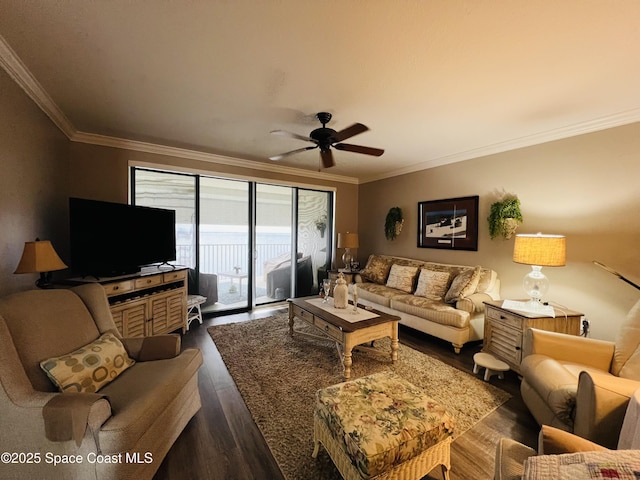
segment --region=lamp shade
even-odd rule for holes
[[[337,248],[358,248],[359,244],[358,233],[353,233],[348,232],[344,233],[338,233]]]
[[[43,241],[25,242],[23,253],[19,263],[14,273],[16,274],[29,273],[38,273],[55,271],[67,268],[55,251],[50,241],[45,240]]]
[[[520,234],[516,235],[513,255],[513,261],[522,264],[542,266],[564,266],[566,263],[566,237],[562,235],[548,235],[539,233],[537,234]]]

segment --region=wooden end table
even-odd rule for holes
[[[519,374],[522,357],[523,337],[527,328],[532,328],[574,335],[580,335],[582,313],[567,309],[554,308],[555,318],[536,313],[507,309],[502,306],[503,300],[485,302],[485,315],[483,351],[491,354],[508,364],[510,368]]]
[[[392,362],[397,362],[399,345],[398,334],[398,322],[401,318],[375,310],[369,310],[379,316],[355,322],[349,322],[326,310],[307,301],[318,297],[310,297],[289,299],[289,333],[292,337],[294,333],[294,319],[297,318],[321,330],[325,336],[316,335],[308,333],[295,332],[309,337],[335,340],[338,352],[344,367],[344,378],[349,379],[351,374],[352,358],[352,351],[354,347],[386,337],[391,338],[391,351],[390,355]]]

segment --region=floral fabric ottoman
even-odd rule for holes
[[[316,395],[316,407],[314,417],[314,459],[322,442],[344,479],[383,479],[397,478],[416,479],[427,475],[435,466],[441,465],[446,479],[450,465],[450,446],[454,420],[446,410],[428,397],[423,390],[391,372],[385,372],[338,384],[318,391]]]

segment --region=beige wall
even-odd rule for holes
[[[592,264],[592,260],[598,260],[614,268],[633,281],[640,282],[640,123],[625,126],[436,168],[361,185],[359,218],[361,246],[357,255],[362,262],[373,252],[468,265],[482,264],[497,270],[502,280],[502,297],[512,299],[523,298],[522,277],[529,271],[529,267],[511,262],[513,240],[489,239],[487,220],[490,206],[502,191],[517,194],[521,201],[524,220],[518,233],[556,233],[567,235],[567,267],[542,269],[552,283],[546,299],[585,313],[591,323],[592,337],[613,339],[623,316],[640,297],[639,291]],[[478,252],[417,248],[417,204],[421,201],[480,195]],[[383,226],[387,211],[394,206],[402,207],[406,224],[401,234],[394,242],[385,240]]]
[[[335,187],[336,191],[336,232],[359,231],[361,242],[358,257],[363,262],[371,251],[453,263],[487,265],[497,270],[502,280],[503,298],[522,298],[521,280],[529,268],[511,262],[513,240],[489,240],[486,219],[490,205],[502,190],[517,194],[521,200],[525,221],[519,232],[563,233],[568,237],[567,267],[544,269],[552,282],[549,299],[585,313],[591,322],[593,337],[612,339],[624,314],[640,296],[638,291],[592,264],[594,259],[610,265],[635,282],[640,282],[640,193],[637,185],[640,172],[640,123],[436,168],[358,186],[324,181],[126,150],[70,142],[6,74],[0,70],[0,99],[3,127],[0,131],[2,170],[0,177],[0,295],[32,287],[37,275],[13,275],[25,241],[37,237],[51,239],[64,260],[68,260],[68,229],[67,196],[73,196],[123,202],[128,200],[128,162],[141,162],[251,178],[280,180],[294,184]],[[421,201],[470,195],[480,195],[479,248],[477,252],[449,251],[417,248],[417,203]],[[393,206],[401,206],[406,218],[403,234],[391,243],[384,238],[383,227],[386,212]]]
[[[4,70],[0,69],[0,115],[2,127],[0,131],[0,246],[0,296],[13,292],[34,287],[38,274],[13,274],[20,259],[25,241],[32,241],[37,237],[51,240],[61,257],[67,255],[67,226],[68,140],[50,120],[8,76]]]

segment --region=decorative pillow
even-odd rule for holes
[[[378,256],[373,256],[369,261],[366,266],[364,270],[360,273],[363,278],[376,283],[381,284],[385,284],[388,275],[392,264]]]
[[[50,358],[42,361],[40,365],[53,383],[63,392],[96,392],[101,388],[112,381],[120,374],[135,363],[128,355],[123,345],[117,337],[112,333],[107,332],[93,342],[75,351],[63,356]]]
[[[418,271],[418,267],[404,266],[393,264],[390,270],[386,285],[387,287],[394,288],[409,293],[413,292],[413,289]]]
[[[445,303],[455,303],[456,301],[464,299],[465,297],[474,293],[478,285],[482,268],[479,265],[474,268],[470,268],[460,273],[454,278],[450,287],[445,296]]]
[[[424,297],[431,299],[442,299],[448,291],[450,274],[447,272],[441,272],[422,268],[420,274],[414,295]]]

